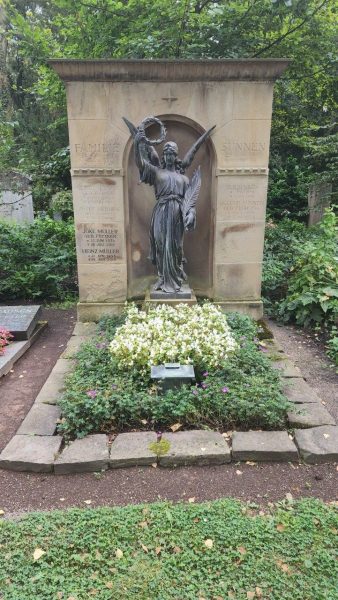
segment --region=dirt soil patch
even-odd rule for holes
[[[0,509],[4,510],[6,515],[35,510],[46,510],[74,506],[87,507],[89,499],[92,506],[105,505],[109,506],[131,504],[165,499],[182,502],[194,496],[196,502],[230,496],[263,504],[285,498],[290,492],[294,498],[314,496],[327,501],[337,500],[338,478],[337,465],[250,464],[241,463],[210,467],[191,467],[175,469],[162,469],[150,467],[111,470],[102,474],[55,475],[19,473],[0,470]],[[0,380],[0,450],[4,447],[15,433],[64,348],[72,332],[76,319],[75,310],[44,309],[43,318],[48,320],[49,327],[29,350],[16,364],[13,371]],[[291,327],[279,327],[270,321],[270,328],[291,359],[297,363],[308,383],[313,386],[333,416],[338,417],[337,378],[321,344],[308,334]]]

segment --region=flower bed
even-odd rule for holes
[[[5,353],[5,348],[9,343],[13,336],[8,330],[2,327],[0,327],[0,356]]]
[[[60,431],[70,437],[80,437],[95,432],[115,432],[139,429],[178,428],[198,428],[229,429],[234,427],[272,429],[283,429],[286,425],[286,413],[291,405],[282,393],[280,376],[262,352],[257,336],[257,324],[248,317],[235,313],[226,316],[212,304],[207,303],[194,309],[181,305],[176,308],[160,307],[144,313],[131,306],[125,318],[105,319],[100,322],[98,337],[84,344],[77,356],[76,370],[67,378],[66,390],[60,402],[63,416]],[[150,377],[150,365],[174,361],[195,364],[196,383],[162,393]]]

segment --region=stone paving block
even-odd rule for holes
[[[320,399],[316,392],[302,379],[298,378],[289,378],[284,382],[283,389],[284,393],[290,401],[296,404],[315,403],[319,403]]]
[[[60,358],[71,359],[69,358],[74,358],[76,354],[79,350],[82,344],[89,341],[90,337],[88,336],[79,336],[75,335],[77,336],[72,336],[68,342],[66,348],[61,355]]]
[[[77,322],[75,325],[72,336],[92,336],[96,334],[97,332],[97,324],[94,322]]]
[[[60,407],[49,405],[40,403],[42,404],[34,404],[22,423],[16,434],[24,435],[52,436],[55,432],[57,423],[56,422],[60,416]]]
[[[135,433],[123,433],[118,435],[111,446],[110,459],[109,466],[112,468],[145,465],[151,465],[152,463],[156,463],[156,455],[149,449],[149,445],[154,442],[156,442],[156,432],[137,432]]]
[[[109,460],[108,437],[102,434],[89,435],[82,439],[77,439],[66,446],[55,462],[54,466],[54,470],[56,474],[74,473],[100,471],[108,468]]]
[[[272,366],[277,369],[281,371],[282,371],[281,375],[286,378],[302,378],[302,375],[300,369],[293,364],[293,362],[287,359],[283,360],[272,361]]]
[[[53,368],[51,372],[51,374],[67,374],[73,370],[75,366],[76,361],[75,361],[71,359],[65,359],[59,358],[61,359],[58,359]]]
[[[306,463],[313,464],[325,463],[338,461],[338,426],[322,426],[304,430],[297,430],[295,433],[295,440],[301,456]]]
[[[284,354],[284,351],[280,344],[274,340],[266,339],[265,339],[260,342],[266,349],[270,355],[277,355]]]
[[[321,403],[314,403],[312,404],[297,404],[297,408],[300,412],[298,413],[290,411],[287,414],[290,425],[299,428],[306,428],[315,427],[323,425],[335,425],[335,420]]]
[[[4,449],[0,455],[0,468],[16,471],[47,472],[52,472],[55,457],[59,450],[62,442],[62,437],[58,436],[39,436],[15,435]]]
[[[230,449],[224,437],[219,432],[200,430],[188,431],[172,433],[164,433],[162,437],[170,442],[170,448],[167,454],[159,457],[159,465],[165,467],[191,465],[202,465],[223,464],[231,461]]]
[[[47,380],[41,389],[37,397],[36,396],[35,404],[56,404],[60,398],[63,392],[65,385],[64,385],[66,374],[64,373],[54,373],[52,372]]]
[[[281,462],[288,461],[298,461],[298,455],[297,449],[294,443],[289,437],[286,431],[251,431],[247,432],[234,432],[232,439],[232,456],[233,460],[239,460],[244,461],[248,460],[259,461],[277,461]]]

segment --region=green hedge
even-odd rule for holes
[[[0,221],[0,302],[19,299],[30,300],[63,300],[77,292],[75,238],[73,221],[63,222],[57,222],[49,218],[42,219],[38,218],[32,224],[22,225]]]

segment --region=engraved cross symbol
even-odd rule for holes
[[[167,101],[169,105],[170,109],[173,102],[178,100],[178,98],[173,96],[172,95],[170,90],[168,97],[163,97],[162,99]]]

